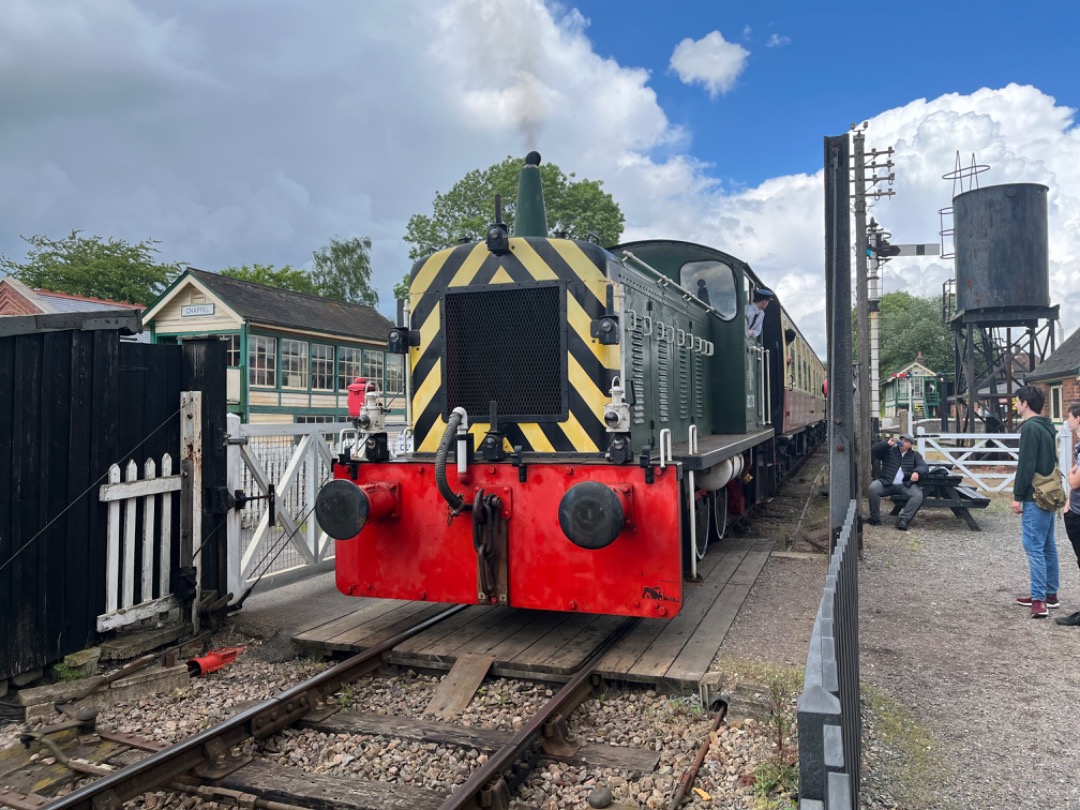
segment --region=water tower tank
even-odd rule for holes
[[[965,311],[980,310],[991,308],[1020,311],[1049,306],[1049,287],[1047,201],[1048,187],[1039,184],[1015,183],[975,189],[958,195],[953,198],[957,310]]]

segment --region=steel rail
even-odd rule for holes
[[[177,777],[207,761],[209,748],[218,757],[226,756],[230,749],[257,735],[258,730],[275,725],[307,706],[304,713],[312,708],[309,698],[316,689],[320,698],[330,694],[378,664],[382,654],[411,637],[439,623],[465,609],[469,605],[456,605],[396,635],[273,697],[187,739],[100,779],[46,805],[42,810],[63,810],[67,808],[119,808],[121,803],[141,793],[162,787]]]
[[[603,656],[634,628],[640,620],[636,618],[628,620],[612,633],[566,684],[540,709],[538,713],[501,748],[497,751],[441,804],[438,810],[462,810],[479,806],[473,799],[490,783],[498,780],[502,775],[527,749],[535,737],[541,733],[546,723],[565,710],[570,711],[584,699],[591,687],[586,681],[594,672]]]

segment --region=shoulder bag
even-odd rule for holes
[[[1061,509],[1067,500],[1062,483],[1062,477],[1060,471],[1056,468],[1046,475],[1035,473],[1032,478],[1033,498],[1038,507],[1047,511],[1056,511]]]

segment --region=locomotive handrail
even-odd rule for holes
[[[651,316],[645,315],[642,318],[644,326],[643,327],[643,334],[650,337],[653,332],[653,324]]]
[[[764,352],[764,366],[765,372],[764,376],[766,409],[764,417],[764,424],[772,424],[771,419],[771,370],[769,362],[770,358],[770,350],[766,349]]]
[[[706,311],[719,319],[723,320],[716,309],[699,298],[692,292],[674,281],[639,258],[628,250],[622,250],[619,255],[631,259],[640,266],[656,276],[657,286],[664,287],[669,286],[679,291],[687,301],[691,301]]]
[[[665,428],[660,431],[660,455],[659,468],[665,469],[668,461],[672,459],[673,455],[672,444],[672,434],[671,429]],[[665,447],[667,452],[665,456]]]
[[[689,426],[688,445],[688,449],[691,454],[696,454],[698,451],[698,432],[696,424],[692,424]]]

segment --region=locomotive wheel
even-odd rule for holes
[[[716,540],[723,539],[726,531],[727,523],[728,494],[726,486],[712,493],[711,494],[711,500],[713,516],[713,524]]]

